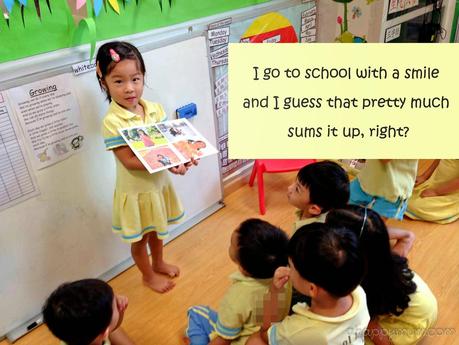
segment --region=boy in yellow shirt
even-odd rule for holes
[[[307,165],[299,170],[295,182],[288,187],[287,194],[288,200],[291,205],[297,208],[295,215],[294,231],[304,225],[316,222],[325,222],[326,213],[331,209],[345,207],[349,199],[349,179],[344,169],[336,163],[329,161],[322,161]]]
[[[281,267],[277,269],[270,290],[271,297],[265,305],[263,325],[261,331],[251,336],[246,345],[341,345],[345,344],[364,345],[364,333],[370,319],[367,308],[365,294],[362,288],[358,286],[364,274],[364,264],[356,236],[350,231],[343,228],[331,227],[322,223],[314,223],[302,227],[295,233],[289,242],[288,250],[289,260],[289,267]],[[278,300],[278,291],[290,280],[297,290],[303,294],[311,297],[311,306],[300,302],[293,307],[293,315],[289,316],[282,320],[276,312]]]
[[[238,265],[238,271],[230,276],[232,283],[219,305],[218,313],[206,306],[193,306],[188,311],[188,327],[185,333],[191,345],[214,345],[245,344],[249,336],[259,330],[263,320],[263,304],[270,287],[273,275],[276,268],[287,265],[287,249],[288,237],[282,230],[260,219],[247,219],[232,234],[229,250],[229,255],[232,261]],[[289,309],[291,296],[288,288],[281,288],[280,293],[279,314],[283,316],[287,315]]]

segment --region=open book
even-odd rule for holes
[[[146,168],[150,174],[188,162],[193,158],[200,158],[218,153],[217,151],[191,124],[187,119],[178,119],[158,123],[126,128],[118,129],[121,135],[132,150]]]

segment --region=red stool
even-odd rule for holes
[[[316,159],[256,159],[254,163],[250,179],[248,184],[252,187],[256,176],[257,178],[258,188],[259,206],[260,212],[263,216],[266,213],[264,193],[263,173],[278,173],[285,172],[296,171],[302,168],[304,166],[316,162]]]

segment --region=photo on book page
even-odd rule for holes
[[[192,126],[185,120],[178,120],[168,123],[162,122],[164,123],[158,123],[157,125],[162,134],[166,136],[169,141],[173,141],[182,140],[189,137],[196,136],[196,134],[190,126]]]
[[[159,123],[120,129],[119,132],[123,138],[148,171],[152,173],[173,167],[188,162],[193,158],[202,158],[217,153],[217,150],[185,119],[179,119]]]
[[[150,125],[148,126],[136,127],[128,129],[123,129],[121,134],[130,147],[139,150],[151,147],[157,146],[164,145],[168,143],[168,141],[162,133],[158,129],[155,125]]]
[[[174,147],[188,160],[191,160],[191,158],[199,158],[203,156],[210,154],[205,154],[209,147],[207,143],[203,140],[201,140],[197,137],[193,137],[185,140],[181,140],[173,143]]]
[[[164,168],[169,168],[183,163],[180,157],[170,148],[166,145],[167,146],[162,146],[146,150],[139,151],[141,156],[145,162],[151,169],[156,170]]]

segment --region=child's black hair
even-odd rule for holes
[[[387,314],[400,315],[408,306],[410,299],[409,295],[415,292],[417,287],[413,280],[413,274],[408,265],[407,259],[392,252],[387,228],[384,222],[378,214],[373,210],[354,205],[349,205],[344,209],[336,209],[329,212],[326,219],[326,223],[333,225],[345,226],[360,236],[360,245],[367,263],[367,272],[362,282],[362,286],[366,292],[368,309],[371,317]]]
[[[98,49],[96,60],[97,67],[96,72],[97,78],[102,89],[106,92],[108,101],[111,101],[111,97],[108,90],[102,86],[105,78],[112,70],[116,65],[110,50],[112,50],[120,57],[118,62],[126,59],[135,60],[142,75],[145,75],[146,71],[145,64],[141,54],[135,46],[127,42],[117,41],[112,41],[104,44]]]
[[[260,219],[248,219],[241,223],[237,230],[237,242],[238,246],[237,253],[237,259],[240,266],[253,278],[260,279],[272,278],[276,269],[281,266],[286,266],[288,262],[287,254],[288,236],[283,230],[267,222]]]
[[[349,179],[345,170],[339,165],[331,161],[322,161],[309,164],[299,170],[297,177],[298,182],[309,189],[310,198],[310,202],[316,204],[321,207],[323,213],[335,208],[342,208],[348,203],[350,194],[349,187]]]
[[[113,312],[113,302],[114,294],[112,288],[106,283],[97,279],[86,279],[60,285],[48,298],[45,303],[43,309],[43,313],[44,321],[51,332],[58,338],[63,341],[68,345],[88,345],[98,336],[103,333],[110,324]]]
[[[351,293],[358,285],[361,281],[364,273],[364,264],[362,256],[358,246],[358,241],[355,235],[348,229],[336,227],[331,227],[322,223],[313,223],[304,226],[297,230],[289,241],[288,250],[288,254],[295,268],[302,278],[321,287],[334,297],[343,297]]]

